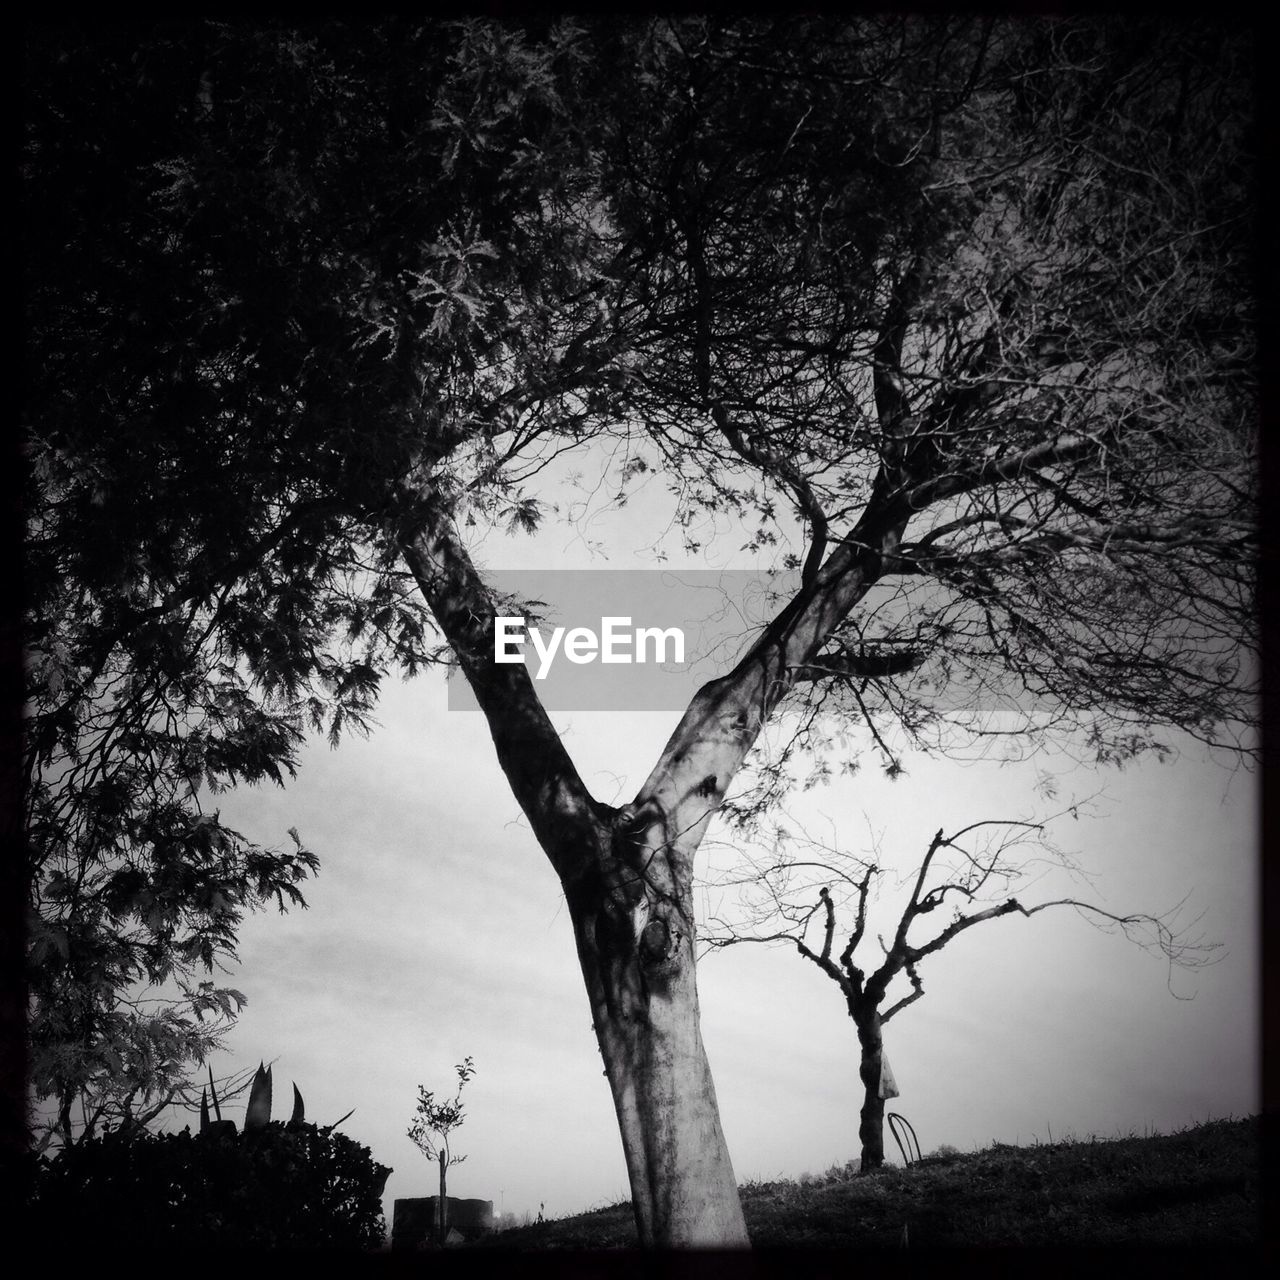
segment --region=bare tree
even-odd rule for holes
[[[1161,915],[1139,913],[1120,915],[1073,896],[1027,904],[1012,892],[1033,866],[1048,861],[1079,876],[1079,869],[1071,858],[1046,838],[1044,824],[1015,820],[983,820],[948,835],[940,828],[930,841],[918,865],[905,878],[911,890],[889,931],[877,931],[871,917],[885,868],[846,849],[806,837],[799,841],[778,827],[770,859],[746,863],[735,872],[718,877],[709,888],[739,892],[711,914],[701,942],[708,951],[743,943],[790,944],[839,988],[856,1029],[860,1051],[859,1074],[863,1097],[860,1114],[861,1172],[870,1172],[884,1163],[884,1102],[897,1091],[885,1064],[882,1027],[925,994],[919,966],[974,926],[1011,915],[1029,917],[1054,908],[1071,908],[1099,927],[1118,930],[1140,947],[1163,955],[1171,967],[1196,968],[1212,962],[1220,945],[1189,936],[1188,926],[1176,922],[1182,903]],[[952,916],[930,936],[922,937],[920,919],[950,904]],[[879,960],[864,958],[873,937],[879,948]],[[910,989],[889,992],[898,978],[904,978]]]

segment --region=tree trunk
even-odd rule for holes
[[[447,1165],[446,1153],[442,1150],[438,1156],[440,1172],[440,1186],[438,1202],[437,1226],[438,1244],[444,1245],[448,1228],[446,1173]]]
[[[883,1047],[879,1012],[874,1010],[855,1015],[860,1049],[860,1078],[863,1088],[863,1101],[860,1114],[859,1137],[861,1148],[860,1172],[867,1173],[881,1167],[884,1162],[883,1128],[884,1124],[885,1100],[880,1094]]]
[[[734,1173],[720,1122],[714,1085],[700,1033],[693,932],[687,903],[657,900],[653,895],[580,885],[568,900],[597,1036],[618,1119],[631,1187],[640,1243],[646,1247],[747,1246],[749,1242]]]
[[[68,1150],[74,1145],[71,1112],[73,1097],[73,1091],[69,1088],[65,1088],[62,1093],[59,1104],[58,1119],[58,1128],[60,1131],[64,1145]]]

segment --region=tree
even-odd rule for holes
[[[859,1041],[861,1172],[869,1172],[883,1165],[885,1100],[897,1092],[886,1086],[883,1025],[925,994],[919,966],[974,926],[1014,914],[1029,917],[1056,907],[1070,907],[1101,927],[1117,929],[1141,947],[1161,953],[1172,966],[1195,968],[1212,962],[1219,945],[1190,938],[1171,913],[1118,915],[1092,903],[1065,896],[1028,905],[1011,891],[1025,876],[1029,859],[1075,871],[1072,861],[1046,839],[1042,823],[985,819],[946,836],[941,828],[931,839],[919,863],[905,877],[911,889],[891,929],[876,930],[870,917],[884,869],[842,848],[806,838],[796,848],[791,831],[778,827],[770,862],[750,862],[718,881],[718,889],[738,888],[740,919],[713,914],[703,944],[714,950],[742,943],[789,943],[838,987]],[[947,923],[936,927],[932,937],[920,938],[920,919],[949,904],[953,909]],[[859,954],[872,936],[881,945],[881,959],[869,963]],[[911,987],[889,1002],[889,988],[902,976]],[[845,921],[838,931],[844,946],[836,953],[838,915]]]
[[[191,1103],[187,1079],[224,1035],[245,997],[203,978],[234,958],[234,934],[243,910],[262,904],[305,905],[297,884],[318,866],[295,832],[289,853],[262,850],[222,824],[206,797],[236,782],[283,781],[308,722],[361,726],[377,676],[365,661],[324,656],[304,700],[295,671],[309,642],[290,633],[298,602],[262,603],[282,580],[308,596],[336,571],[304,549],[324,504],[302,501],[282,512],[280,496],[241,474],[242,486],[220,484],[237,440],[203,428],[184,398],[202,393],[179,371],[157,372],[178,350],[163,337],[229,319],[200,288],[176,287],[183,268],[168,262],[174,243],[146,211],[149,200],[182,191],[182,177],[161,167],[181,152],[166,146],[166,127],[182,128],[188,105],[170,99],[181,40],[124,27],[99,43],[73,30],[45,30],[32,40],[28,54],[75,84],[74,90],[28,96],[28,360],[33,386],[27,438],[28,731],[26,749],[33,1069],[36,1098],[55,1101],[52,1130],[63,1143],[113,1123],[150,1119],[175,1097]],[[412,649],[416,619],[383,589],[370,603],[404,649]],[[258,404],[238,458],[249,468],[270,468],[278,445],[255,435],[265,412]],[[110,215],[96,209],[101,180],[118,165],[140,184]],[[61,310],[64,287],[94,276],[94,299],[75,319]],[[100,389],[87,398],[62,381],[81,339],[85,375]],[[129,429],[116,433],[108,424],[110,402],[128,406]],[[95,128],[93,113],[120,109],[125,129]],[[218,232],[207,224],[186,233],[206,248]],[[96,72],[81,64],[91,47],[106,55]],[[134,271],[144,297],[116,285]],[[61,207],[50,223],[34,211]],[[194,380],[210,391],[206,364]],[[65,251],[66,273],[52,262]]]
[[[487,717],[500,767],[563,887],[623,1142],[642,1243],[743,1244],[747,1237],[698,1025],[692,885],[694,853],[766,725],[794,712],[793,753],[813,744],[823,723],[856,723],[889,751],[888,722],[921,744],[953,749],[963,733],[1060,737],[1102,761],[1156,747],[1159,724],[1246,751],[1256,683],[1249,95],[1246,31],[1110,20],[857,19],[600,22],[187,25],[36,32],[26,61],[27,507],[33,528],[33,678],[104,696],[107,670],[210,679],[257,771],[285,767],[304,727],[360,728],[385,672],[455,660]],[[492,662],[497,600],[467,548],[468,525],[532,528],[545,511],[533,477],[559,453],[598,438],[621,440],[624,481],[659,459],[686,521],[700,509],[733,515],[767,565],[781,542],[801,581],[733,667],[698,692],[633,801],[615,808],[589,793],[523,667]],[[68,741],[53,706],[32,720],[32,742]],[[785,757],[759,771],[765,803],[789,785]],[[45,661],[68,626],[75,637],[57,669]]]
[[[449,1134],[465,1120],[461,1097],[462,1089],[475,1072],[469,1055],[455,1067],[458,1078],[458,1090],[452,1101],[436,1102],[434,1093],[420,1085],[415,1118],[406,1134],[429,1160],[436,1160],[439,1166],[440,1186],[438,1201],[437,1238],[441,1246],[445,1243],[448,1227],[446,1173],[449,1166],[461,1163],[467,1157],[452,1154]]]
[[[45,1143],[72,1144],[106,1128],[151,1122],[171,1103],[194,1104],[190,1076],[221,1043],[246,997],[206,976],[235,960],[236,929],[245,911],[269,903],[306,906],[298,884],[319,865],[294,828],[288,852],[263,849],[226,825],[198,799],[199,790],[282,773],[269,753],[297,731],[254,706],[245,681],[226,665],[213,670],[188,648],[180,626],[139,627],[118,652],[102,651],[86,672],[86,650],[101,642],[101,615],[92,603],[48,581],[51,593],[38,592],[43,628],[29,638],[36,660],[30,673],[26,830],[29,865],[28,963],[33,1006],[30,1033],[35,1094],[56,1104],[41,1124]]]

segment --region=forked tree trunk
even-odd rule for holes
[[[402,532],[401,549],[486,716],[501,768],[566,893],[599,1045],[617,1112],[641,1244],[648,1246],[746,1246],[749,1242],[699,1027],[692,889],[693,857],[729,784],[798,666],[809,661],[879,573],[881,554],[896,547],[907,517],[895,517],[874,530],[862,523],[771,625],[734,671],[698,691],[634,802],[619,811],[595,801],[581,779],[522,665],[494,663],[494,603],[454,530],[447,506],[427,487],[407,483],[403,492],[410,523]]]

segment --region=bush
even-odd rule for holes
[[[249,1133],[167,1134],[118,1131],[85,1142],[41,1163],[34,1185],[35,1221],[42,1245],[58,1248],[67,1243],[97,1249],[115,1246],[133,1249],[185,1247],[268,1249],[294,1248],[357,1249],[381,1246],[385,1233],[380,1197],[390,1169],[373,1161],[370,1150],[342,1134],[307,1123],[271,1124]]]

